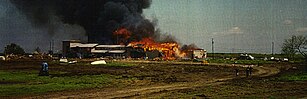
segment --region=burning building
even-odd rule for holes
[[[115,40],[115,44],[108,45],[102,44],[102,45],[94,43],[92,44],[83,44],[77,41],[63,41],[63,52],[65,56],[68,52],[73,53],[77,53],[77,56],[84,56],[84,54],[90,54],[97,57],[101,57],[124,58],[128,57],[133,58],[138,58],[153,59],[158,58],[164,60],[174,60],[178,58],[190,58],[192,59],[197,58],[201,58],[205,55],[205,51],[202,49],[197,48],[196,45],[186,45],[181,48],[177,42],[172,39],[174,38],[168,38],[169,41],[165,40],[159,41],[153,37],[140,37],[143,39],[139,39],[138,37],[133,36],[133,34],[137,34],[139,33],[134,33],[132,32],[128,29],[124,27],[119,28],[113,32],[113,38],[117,38]]]
[[[171,60],[176,59],[178,57],[182,57],[186,54],[185,53],[181,53],[179,49],[179,45],[176,43],[159,43],[154,41],[153,39],[149,38],[145,38],[142,40],[137,42],[133,42],[129,43],[128,47],[129,46],[131,46],[133,48],[140,48],[142,49],[150,55],[149,57],[154,56],[151,54],[147,52],[160,52],[161,56],[164,58],[162,59]],[[156,55],[158,54],[153,54]]]
[[[66,57],[76,57],[80,58],[87,57],[91,57],[91,53],[90,53],[93,48],[99,44],[84,44],[80,42],[82,41],[76,40],[69,40],[67,41],[63,41],[62,52],[63,50],[63,56]]]
[[[107,57],[118,58],[116,59],[121,58],[126,58],[127,54],[126,53],[126,46],[124,45],[99,45],[95,46],[93,49],[92,47],[91,53],[95,55],[95,57]]]
[[[146,38],[142,40],[137,42],[131,42],[127,45],[103,45],[92,43],[81,43],[81,42],[77,40],[63,41],[63,55],[69,57],[76,57],[80,58],[87,57],[104,57],[121,59],[124,58],[141,58],[153,60],[155,59],[170,60],[174,60],[180,58],[188,58],[192,59],[199,58],[205,58],[206,56],[206,51],[202,49],[195,49],[181,50],[178,44],[173,42],[174,43],[159,43],[149,38]]]
[[[75,40],[71,40],[67,41],[63,41],[63,56],[68,57],[72,57],[76,58],[76,57],[80,58],[95,57],[104,57],[121,58],[125,58],[126,56],[126,46],[124,45],[101,45],[93,43],[92,44],[86,43],[81,43],[81,41]]]

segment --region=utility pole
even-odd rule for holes
[[[52,41],[50,41],[49,47],[49,51],[53,50],[52,49]]]
[[[48,52],[49,54],[53,54],[54,46],[54,42],[53,38],[50,42],[50,48]]]
[[[272,42],[272,55],[274,55],[274,42]]]
[[[51,50],[53,53],[54,49],[54,40],[52,38],[52,48]]]
[[[212,37],[212,48],[213,60],[215,58],[214,51],[214,39]]]

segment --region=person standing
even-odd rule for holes
[[[251,65],[249,68],[249,73],[250,77],[252,75],[252,71],[253,69]]]
[[[236,68],[235,71],[236,76],[239,76],[239,69]]]
[[[47,62],[43,62],[41,66],[41,70],[40,71],[39,76],[49,76],[48,67],[48,63]]]
[[[247,67],[246,70],[246,77],[248,77],[250,72],[249,71],[249,67]]]

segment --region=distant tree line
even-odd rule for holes
[[[25,52],[23,48],[22,48],[18,45],[14,43],[10,43],[12,44],[7,45],[4,50],[4,54],[7,55],[12,54],[17,55],[21,55],[25,54]]]
[[[294,56],[297,54],[301,54],[306,62],[307,62],[307,37],[302,35],[297,36],[293,35],[291,38],[287,39],[286,38],[282,46],[282,53],[287,55],[291,58],[294,59]]]

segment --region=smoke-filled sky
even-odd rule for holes
[[[149,8],[152,0],[1,0],[1,6],[2,18],[0,23],[1,27],[1,41],[0,46],[4,46],[10,43],[16,43],[24,48],[28,52],[33,52],[36,47],[39,47],[45,51],[49,49],[49,42],[54,41],[55,52],[58,52],[61,48],[61,41],[66,40],[79,40],[86,42],[104,44],[118,44],[117,40],[120,37],[116,37],[113,33],[118,29],[123,27],[129,29],[132,33],[129,39],[124,41],[137,41],[147,37],[152,37],[158,40],[159,33],[156,33],[154,23],[142,17],[143,9]]]
[[[104,39],[105,36],[109,36],[109,34],[95,34],[99,32],[107,33],[122,26],[130,27],[134,28],[133,31],[142,32],[155,31],[154,24],[150,22],[142,17],[142,10],[144,11],[143,15],[154,22],[158,19],[158,27],[162,33],[166,33],[172,35],[183,44],[195,43],[198,47],[203,48],[211,52],[211,38],[214,38],[215,52],[241,52],[264,53],[271,53],[271,43],[275,42],[275,52],[280,53],[282,43],[284,39],[288,38],[292,35],[307,35],[307,0],[152,0],[151,6],[149,0],[132,0],[128,1],[124,0],[100,0],[100,3],[83,3],[89,0],[45,0],[53,3],[44,3],[44,0],[30,0],[37,3],[26,3],[28,0],[0,0],[0,52],[3,52],[5,46],[10,43],[16,43],[24,48],[28,52],[32,52],[37,46],[46,52],[49,48],[49,42],[55,39],[55,50],[61,50],[61,40],[76,39],[87,40],[90,32],[94,38],[100,37],[101,42],[113,40]],[[60,2],[66,2],[59,7],[55,6]],[[89,18],[91,22],[82,20],[82,18]],[[110,1],[117,1],[114,3],[105,3]],[[62,9],[65,7],[70,7],[70,9]],[[14,4],[10,1],[17,1]],[[94,12],[87,12],[88,10]],[[100,6],[95,6],[101,4]]]
[[[1,54],[4,50],[4,47],[9,44],[12,43],[16,43],[16,44],[21,46],[26,52],[30,53],[34,52],[35,48],[39,47],[42,51],[47,52],[50,48],[50,42],[53,40],[55,44],[54,49],[55,47],[55,51],[60,51],[61,49],[61,41],[64,40],[71,39],[75,39],[86,40],[87,38],[85,32],[85,31],[80,25],[74,24],[65,24],[57,19],[57,18],[51,16],[53,21],[47,22],[49,23],[48,27],[43,24],[32,24],[31,20],[15,6],[9,1],[11,0],[0,0],[0,50]],[[55,28],[54,30],[49,28]],[[50,33],[50,32],[54,32],[55,33]],[[49,20],[44,20],[47,21]],[[67,35],[62,35],[65,34]]]
[[[288,38],[292,35],[307,35],[307,0],[153,0],[150,9],[146,9],[145,12],[146,17],[151,18],[157,18],[159,21],[159,27],[163,32],[170,33],[176,37],[182,43],[194,43],[198,46],[211,52],[211,38],[214,38],[215,52],[241,52],[264,53],[271,53],[271,46],[273,41],[275,46],[274,52],[280,53],[282,43],[284,39]]]

